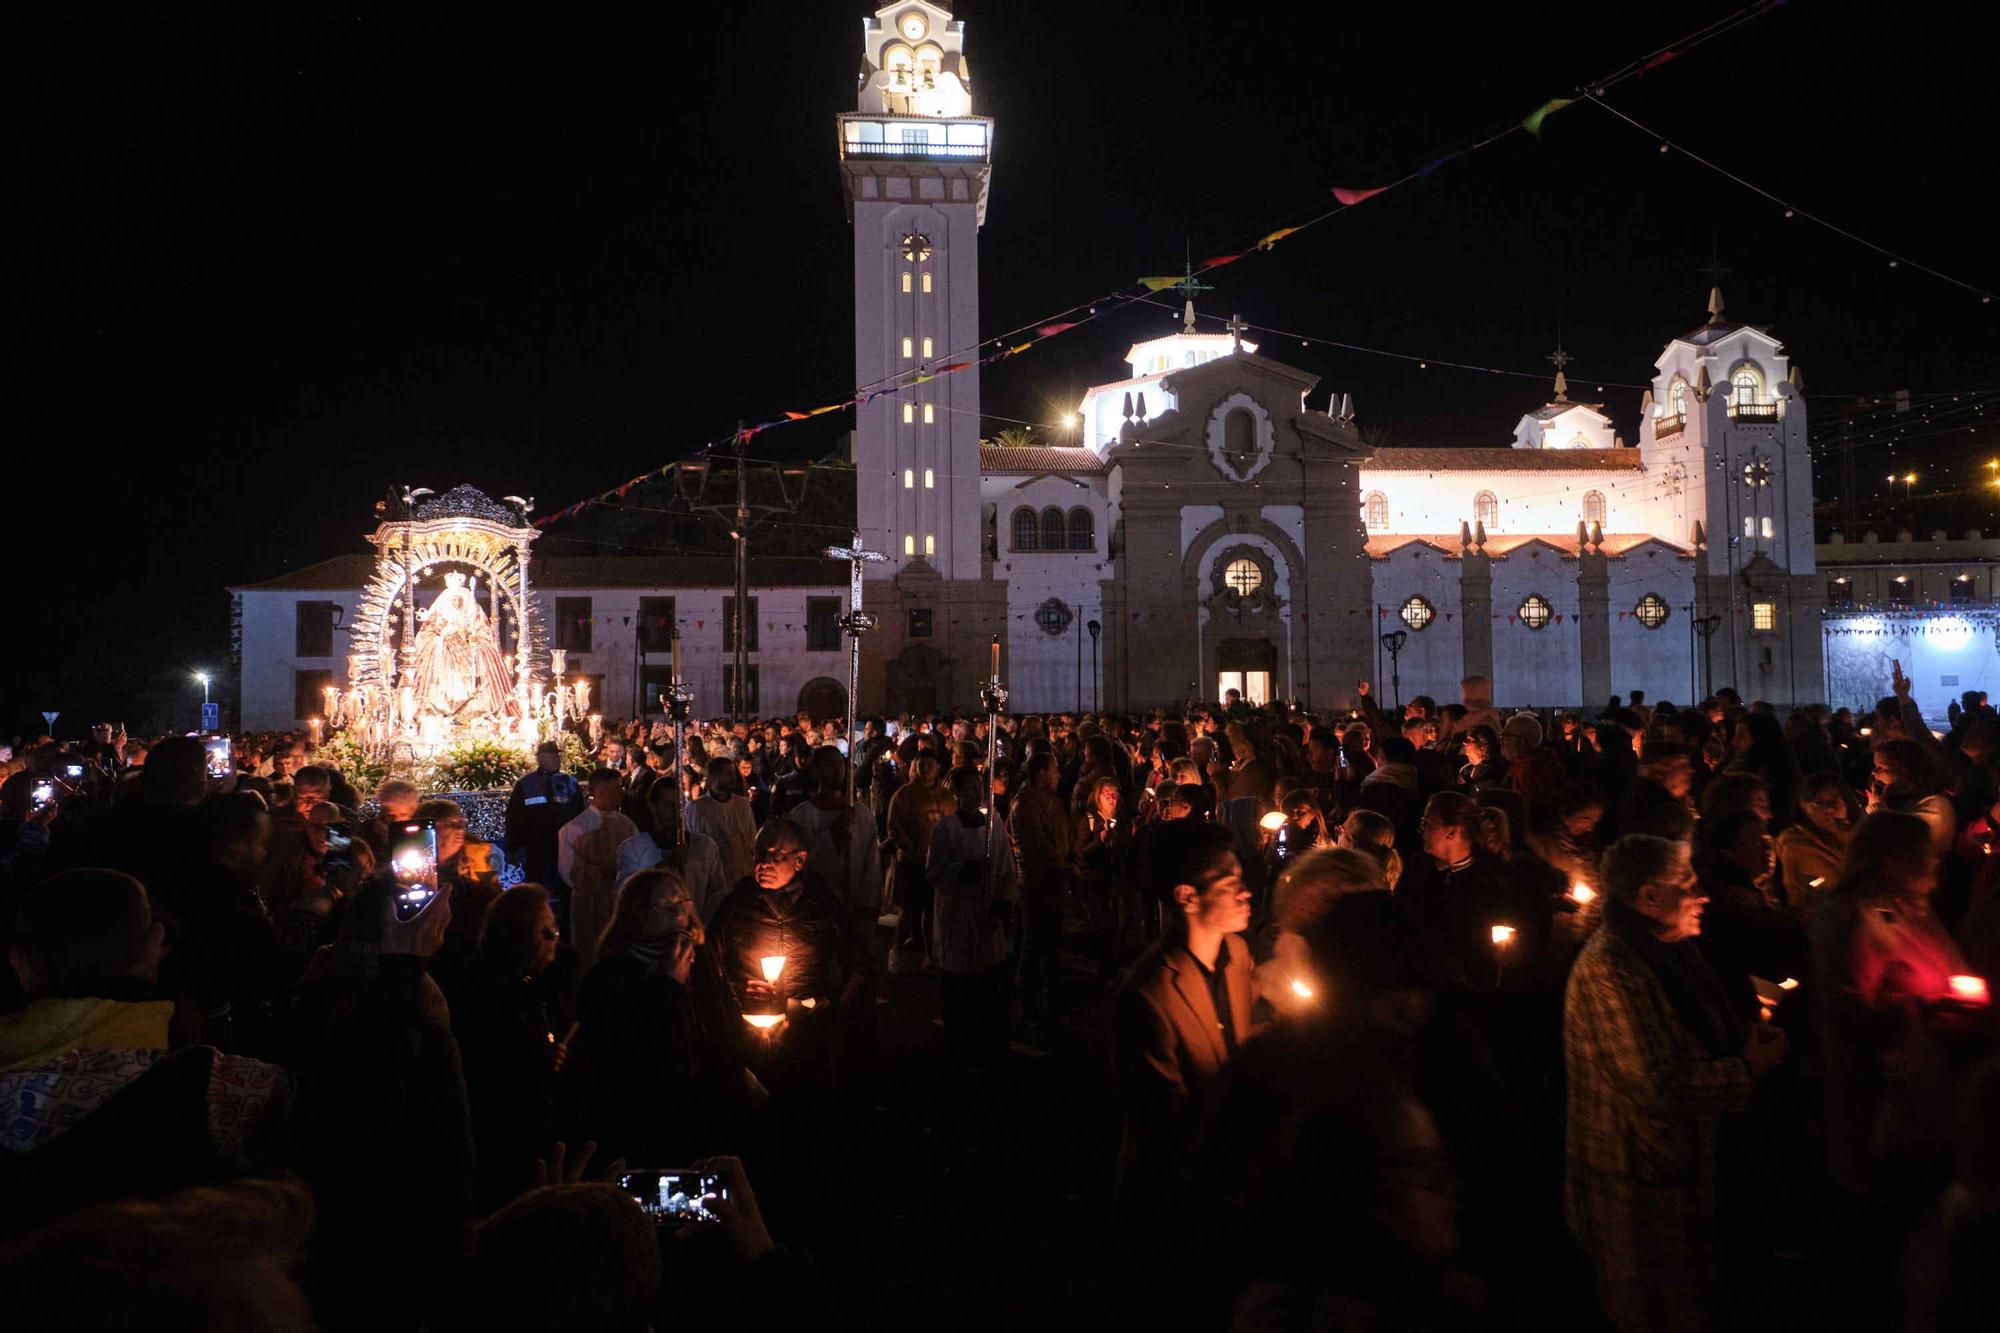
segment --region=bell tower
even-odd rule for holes
[[[1660,497],[1696,558],[1695,616],[1715,624],[1704,647],[1703,693],[1734,685],[1745,699],[1797,706],[1824,695],[1819,588],[1812,522],[1813,488],[1806,405],[1797,372],[1780,341],[1763,328],[1728,319],[1719,285],[1710,292],[1707,323],[1671,341],[1656,363],[1656,374],[1643,406],[1639,448],[1647,469],[1659,478]]]
[[[868,399],[857,408],[854,448],[858,524],[864,542],[890,557],[866,570],[871,579],[893,579],[921,560],[946,581],[981,578],[979,475],[980,386],[977,367],[939,375],[940,367],[976,359],[979,339],[977,236],[986,209],[993,123],[973,113],[962,21],[927,0],[903,0],[864,19],[857,110],[837,117],[837,141],[854,244],[856,386]]]

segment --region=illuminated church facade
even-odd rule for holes
[[[1570,401],[1559,366],[1552,399],[1481,441],[1371,450],[1358,434],[1352,397],[1261,351],[1239,323],[1201,328],[1191,307],[1180,326],[1132,346],[1122,372],[1084,393],[1063,446],[983,445],[979,366],[947,370],[980,347],[979,253],[997,126],[976,111],[962,21],[927,0],[905,0],[864,19],[859,98],[833,126],[854,250],[855,385],[874,395],[856,410],[856,523],[865,544],[888,558],[866,567],[865,605],[880,623],[864,640],[859,708],[888,714],[975,707],[995,634],[1015,710],[1139,709],[1241,689],[1250,699],[1291,698],[1318,709],[1348,707],[1362,678],[1385,696],[1457,698],[1463,677],[1485,675],[1502,706],[1592,707],[1625,690],[1684,702],[1726,685],[1781,706],[1827,698],[1805,405],[1784,346],[1761,327],[1729,321],[1715,292],[1706,323],[1665,342],[1628,444],[1602,405]],[[666,669],[665,621],[680,628],[700,713],[725,711],[728,571],[720,557],[582,558],[538,564],[534,585],[555,638],[568,633],[572,669],[593,678],[608,713],[655,712]],[[765,716],[800,709],[831,717],[844,702],[845,565],[754,561],[751,707]],[[301,658],[333,633],[305,627],[304,603],[336,627],[353,600],[342,559],[236,592],[241,715],[245,726],[294,726],[320,684],[343,686],[340,650]]]

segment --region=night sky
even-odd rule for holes
[[[544,514],[753,421],[851,392],[851,264],[834,149],[833,115],[854,105],[861,4],[718,5],[712,28],[679,5],[618,23],[508,6],[41,6],[11,16],[5,45],[9,128],[6,366],[16,632],[0,682],[1,731],[61,707],[60,733],[198,698],[187,672],[224,666],[228,586],[357,550],[390,483],[535,495]],[[2000,528],[1977,475],[2000,450],[1995,304],[1794,218],[1585,104],[1501,143],[1217,274],[1203,311],[1368,347],[1532,373],[1479,374],[1262,336],[1263,350],[1354,394],[1361,424],[1389,444],[1504,444],[1518,414],[1541,403],[1559,327],[1575,397],[1604,399],[1627,440],[1636,438],[1637,388],[1666,340],[1702,321],[1710,254],[1720,254],[1730,315],[1773,328],[1805,373],[1817,439],[1836,440],[1842,400],[1909,389],[1934,416],[1905,418],[1894,454],[1879,426],[1857,456],[1864,524]],[[996,334],[1201,255],[1236,249],[1343,187],[1379,184],[1732,11],[1737,6],[1302,6],[980,0],[963,6],[976,109],[997,119],[996,164],[982,254],[983,333]],[[1977,287],[1997,289],[1988,198],[2000,168],[1990,30],[1966,7],[1794,2],[1611,93],[1620,109],[1784,198]],[[1172,324],[1168,311],[1136,306],[986,373],[987,434],[1019,419],[1052,423],[1089,383],[1122,377],[1125,347]],[[849,427],[846,416],[759,436],[763,456],[818,457]],[[1887,468],[1920,470],[1914,508],[1883,498]]]

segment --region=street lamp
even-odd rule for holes
[[[1406,630],[1397,630],[1380,635],[1380,642],[1389,653],[1391,658],[1392,682],[1396,707],[1399,712],[1401,707],[1398,659],[1400,652],[1407,642],[1408,634]]]
[[[204,707],[210,702],[210,691],[211,676],[205,672],[196,672],[193,677],[202,685],[204,693]]]
[[[1102,627],[1100,622],[1093,619],[1088,622],[1086,627],[1090,637],[1091,649],[1092,712],[1099,712],[1098,642]]]
[[[1693,628],[1702,641],[1703,670],[1707,685],[1707,694],[1713,695],[1712,670],[1712,657],[1710,649],[1710,641],[1723,620],[1720,614],[1711,614],[1704,617],[1695,617],[1692,622]]]

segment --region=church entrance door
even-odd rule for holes
[[[1217,684],[1215,698],[1221,700],[1229,689],[1237,689],[1248,703],[1260,706],[1270,700],[1277,663],[1276,645],[1268,639],[1223,639],[1217,646]]]

